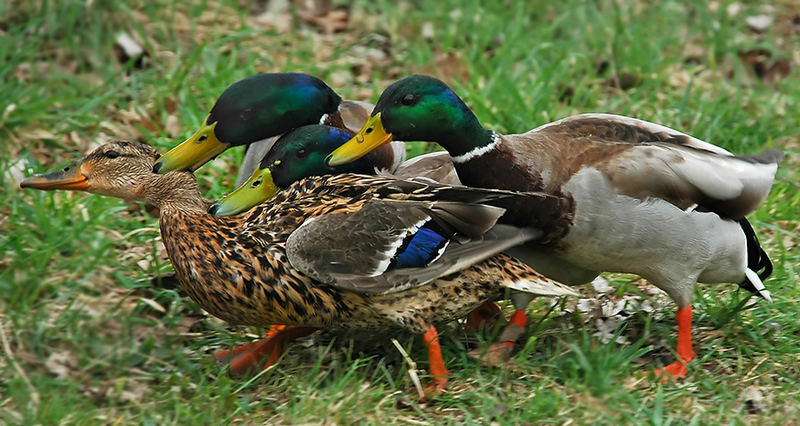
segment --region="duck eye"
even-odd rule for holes
[[[409,106],[414,105],[418,100],[419,99],[417,95],[411,94],[406,94],[400,101],[402,105]]]
[[[301,159],[306,157],[308,154],[307,150],[305,148],[301,148],[297,150],[295,154],[297,158]]]
[[[109,150],[104,153],[104,155],[106,158],[113,159],[118,158],[120,155],[117,151],[113,150]]]

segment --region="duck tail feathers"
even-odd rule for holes
[[[763,280],[770,276],[773,270],[773,266],[768,256],[761,246],[753,228],[747,219],[739,219],[738,221],[746,237],[747,251],[747,267],[745,271],[745,280],[738,285],[743,288],[769,301],[772,301],[770,293],[763,284]]]

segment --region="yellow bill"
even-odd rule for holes
[[[392,134],[386,132],[381,121],[381,113],[378,113],[370,117],[360,131],[351,139],[332,152],[326,159],[327,166],[336,166],[349,163],[358,159],[381,146],[392,141]]]
[[[230,144],[220,142],[215,135],[214,130],[217,122],[201,127],[195,134],[168,152],[157,161],[154,166],[153,171],[161,174],[173,171],[188,170],[193,172],[207,162],[226,150]]]
[[[88,179],[81,171],[81,167],[79,162],[74,162],[63,169],[58,171],[34,176],[24,179],[20,184],[20,188],[31,188],[43,190],[84,190],[88,188]]]
[[[277,193],[278,189],[274,182],[269,168],[259,169],[257,168],[250,178],[241,186],[218,202],[213,205],[209,208],[209,213],[219,216],[227,216],[234,215],[247,210],[269,199]]]

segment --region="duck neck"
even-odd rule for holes
[[[448,143],[449,147],[443,143],[441,144],[450,154],[454,163],[459,164],[467,163],[474,159],[481,157],[494,151],[499,145],[501,140],[498,134],[493,131],[486,130],[481,127],[481,132],[469,136],[465,136]]]
[[[173,210],[194,213],[207,213],[207,204],[198,190],[196,181],[194,175],[188,172],[182,171],[178,172],[172,172],[161,175],[154,175],[150,182],[146,185],[142,191],[142,200],[153,205],[163,212],[166,210]]]
[[[452,114],[448,120],[451,124],[445,131],[439,132],[435,141],[448,151],[454,163],[465,163],[475,158],[480,157],[494,150],[500,143],[499,135],[495,132],[485,129],[474,114],[466,105],[462,105],[458,114]]]

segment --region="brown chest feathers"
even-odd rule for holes
[[[455,168],[462,183],[469,186],[504,189],[527,192],[545,192],[563,197],[558,207],[524,204],[516,199],[502,206],[508,210],[499,222],[520,226],[533,226],[543,230],[547,233],[540,241],[544,244],[557,240],[565,235],[572,223],[575,207],[573,198],[562,193],[559,188],[553,188],[546,183],[541,172],[531,165],[521,163],[506,144],[502,143],[494,149],[483,155],[475,157],[464,163],[455,163]]]

